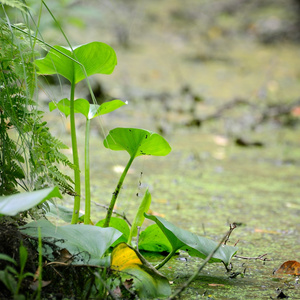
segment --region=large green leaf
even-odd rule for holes
[[[120,100],[114,100],[107,102],[104,103],[100,105],[94,104],[90,104],[86,99],[80,98],[74,101],[74,109],[75,113],[80,113],[84,115],[87,119],[92,119],[100,115],[106,114],[113,111],[126,104],[126,103]],[[57,103],[53,102],[49,102],[49,107],[50,111],[52,111],[57,108],[68,117],[70,114],[70,100],[66,98],[64,98]]]
[[[124,150],[128,152],[131,157],[135,157],[143,155],[165,156],[172,150],[168,143],[163,137],[156,133],[147,130],[134,128],[116,128],[111,130],[106,138],[103,143],[106,148],[113,150]]]
[[[111,74],[116,66],[117,62],[116,54],[113,48],[104,43],[98,42],[92,42],[87,44],[81,45],[73,48],[74,52],[73,54],[70,48],[59,46],[54,46],[55,49],[51,49],[45,57],[41,59],[35,60],[35,63],[39,69],[37,74],[59,74],[65,77],[71,82],[77,83],[85,78],[85,74],[81,67],[83,66],[88,76],[98,73],[105,74]],[[75,60],[81,64],[79,64],[73,61]]]
[[[48,238],[60,248],[65,248],[76,258],[80,258],[72,263],[81,263],[97,265],[98,264],[102,264],[102,257],[110,246],[123,234],[114,228],[101,228],[97,226],[74,224],[73,225],[57,226],[46,220],[41,219],[36,222],[32,222],[21,227],[22,231],[27,234],[34,237],[38,238],[38,227],[42,228],[41,229],[42,238]]]
[[[134,249],[125,243],[121,243],[113,250],[111,258],[111,269],[118,271],[120,271],[120,275],[123,280],[128,279],[133,279],[134,283],[134,287],[139,296],[139,299],[151,299],[159,297],[166,297],[170,295],[171,291],[168,280],[161,274],[149,263]]]
[[[23,211],[30,209],[39,204],[40,204],[46,200],[56,197],[63,198],[59,191],[58,187],[52,187],[36,191],[20,193],[7,196],[0,196],[0,214],[11,216],[13,216]]]
[[[139,238],[139,250],[142,250],[152,252],[171,252],[172,250],[172,246],[166,236],[158,226],[159,225],[155,224],[149,226],[142,232]]]
[[[218,245],[218,243],[207,238],[198,236],[198,235],[177,227],[171,223],[162,218],[162,217],[145,214],[146,218],[153,220],[161,229],[168,239],[172,246],[173,250],[181,249],[186,251],[192,256],[199,257],[205,259]],[[222,245],[210,260],[209,262],[223,262],[227,266],[230,262],[233,255],[237,252],[238,248],[232,246]]]

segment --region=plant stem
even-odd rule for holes
[[[118,195],[122,186],[124,180],[131,165],[135,157],[135,154],[130,157],[130,158],[121,176],[114,192],[113,192],[110,204],[108,208],[106,218],[103,227],[109,227],[109,225],[114,206],[116,202]]]
[[[75,189],[74,204],[73,213],[72,217],[71,224],[76,224],[78,221],[79,212],[80,208],[80,174],[79,159],[78,154],[77,139],[76,135],[75,118],[74,100],[75,86],[75,79],[74,77],[71,84],[70,105],[70,123],[71,131],[72,149],[73,155],[74,173]],[[74,62],[73,65],[74,67]]]
[[[159,263],[159,264],[155,266],[155,269],[159,270],[157,269],[159,269],[167,263],[176,252],[179,249],[173,249],[165,258],[164,260]]]
[[[38,300],[41,298],[42,284],[42,270],[43,266],[42,259],[43,250],[42,245],[42,240],[41,229],[42,228],[38,227],[38,248],[39,260],[38,271],[39,269],[38,278],[38,286],[36,300]]]
[[[90,123],[90,119],[87,119],[86,122],[85,142],[85,209],[84,224],[90,224],[90,207],[91,203],[90,194],[90,169],[89,150],[89,139]]]

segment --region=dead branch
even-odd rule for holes
[[[232,223],[231,225],[230,223],[230,228],[224,241],[224,245],[226,245],[226,243],[227,243],[229,239],[231,234],[236,227],[237,227],[236,223]]]

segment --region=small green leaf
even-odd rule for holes
[[[80,98],[74,101],[74,109],[75,113],[80,113],[86,117],[86,119],[92,119],[100,115],[106,114],[113,111],[126,104],[123,101],[119,100],[114,100],[107,102],[104,103],[100,105],[94,104],[90,104],[86,99]],[[53,102],[49,103],[49,107],[50,111],[52,111],[57,108],[68,117],[70,114],[70,100],[66,98],[65,98],[56,103]]]
[[[52,112],[53,110],[57,109],[57,103],[56,103],[52,101],[52,102],[49,103],[49,111]]]
[[[128,244],[132,243],[131,242],[132,237],[138,236],[137,235],[138,232],[137,227],[142,225],[144,221],[145,218],[144,213],[146,213],[149,209],[151,202],[151,195],[147,188],[144,196],[142,201],[137,212],[132,225],[130,233],[130,236],[128,240]]]
[[[139,250],[149,251],[150,252],[171,252],[172,250],[172,246],[167,238],[160,228],[159,228],[157,224],[154,224],[149,226],[142,232],[139,238]]]
[[[99,73],[102,74],[111,74],[116,66],[117,62],[116,54],[113,48],[104,43],[98,42],[92,42],[87,44],[81,45],[73,48],[74,54],[69,48],[60,46],[54,46],[55,49],[51,49],[44,58],[35,60],[35,63],[39,69],[38,74],[59,74],[66,78],[71,82],[77,83],[86,78],[84,71],[81,69],[84,67],[87,76]],[[75,62],[76,60],[79,64]]]
[[[26,249],[22,244],[19,249],[20,261],[20,265],[21,273],[22,273],[25,267],[27,261],[28,253],[27,249]]]
[[[50,111],[55,110],[53,109],[58,108],[60,112],[61,111],[67,118],[70,114],[70,100],[66,98],[65,98],[61,100],[57,103],[53,103],[53,104],[50,109],[50,103],[49,105]]]
[[[0,260],[4,260],[12,263],[15,265],[17,265],[17,262],[11,257],[5,254],[0,253]]]
[[[172,150],[168,143],[163,137],[156,133],[147,130],[134,128],[116,128],[111,130],[106,138],[103,143],[106,148],[113,150],[124,150],[128,152],[131,157],[135,157],[143,155],[165,156]]]
[[[5,284],[6,288],[12,292],[13,294],[16,291],[17,287],[17,283],[14,277],[8,272],[7,268],[4,270],[0,270],[0,281],[1,281]]]
[[[61,248],[66,248],[77,260],[72,262],[82,264],[82,263],[91,264],[101,264],[101,259],[107,249],[123,234],[114,228],[101,228],[97,226],[76,224],[61,226],[56,226],[46,220],[41,219],[36,222],[32,222],[21,227],[22,231],[29,235],[38,238],[38,227],[42,228],[41,229],[42,238],[52,238],[54,243]]]
[[[11,216],[18,214],[20,212],[25,211],[32,208],[37,205],[40,204],[46,200],[50,199],[54,197],[63,198],[59,191],[58,187],[53,187],[35,191],[31,192],[27,192],[5,196],[0,196],[0,214]]]
[[[83,114],[88,120],[88,117],[90,109],[90,104],[86,99],[80,98],[74,101],[74,109],[75,113],[79,113]]]
[[[177,227],[171,223],[162,218],[162,217],[145,214],[146,218],[153,220],[161,229],[168,239],[172,246],[173,250],[181,249],[186,251],[192,256],[199,257],[205,259],[218,245],[218,243],[209,239],[199,236],[183,229]],[[226,266],[229,264],[232,257],[237,252],[238,248],[232,246],[222,245],[214,255],[209,262],[223,262]]]

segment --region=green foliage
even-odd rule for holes
[[[151,195],[147,188],[144,196],[142,201],[139,207],[135,217],[131,228],[130,233],[128,240],[128,244],[131,244],[132,237],[133,237],[137,236],[138,232],[138,227],[142,226],[143,223],[145,218],[144,216],[144,212],[145,213],[149,210],[151,202]]]
[[[172,250],[171,254],[175,252],[180,249],[187,251],[189,255],[199,257],[204,259],[219,245],[216,242],[204,237],[199,236],[183,229],[177,227],[171,223],[162,218],[162,217],[145,214],[146,218],[153,220],[163,232],[169,241],[172,246]],[[219,248],[210,260],[209,263],[218,262],[223,262],[226,267],[229,264],[232,257],[237,252],[238,248],[231,246],[224,245]],[[162,267],[167,261],[167,260],[160,264],[159,264],[158,268]]]
[[[2,281],[8,290],[14,295],[14,299],[19,299],[21,300],[26,299],[25,296],[19,294],[19,293],[23,280],[28,277],[34,277],[34,274],[33,274],[29,272],[24,272],[26,263],[27,261],[28,253],[26,248],[22,245],[20,245],[19,252],[19,260],[20,264],[19,267],[19,271],[17,271],[17,267],[18,265],[16,261],[14,259],[7,255],[3,254],[0,253],[0,260],[4,260],[14,265],[14,267],[7,265],[5,269],[4,270],[0,270],[0,281]]]
[[[142,232],[139,238],[139,243],[138,245],[140,250],[142,250],[152,252],[172,252],[172,246],[165,234],[161,231],[157,224],[153,224],[149,226]]]
[[[75,191],[73,213],[71,224],[76,224],[78,221],[78,216],[80,208],[81,184],[79,160],[75,121],[75,112],[83,113],[87,119],[86,123],[85,146],[85,185],[86,191],[85,208],[86,212],[84,220],[85,225],[90,223],[90,173],[89,150],[89,139],[90,119],[102,114],[107,113],[116,109],[124,104],[120,104],[120,101],[108,104],[104,108],[103,110],[95,105],[91,105],[84,99],[80,99],[76,103],[76,110],[75,107],[75,101],[74,97],[76,84],[86,78],[92,97],[94,98],[88,79],[88,76],[99,73],[102,74],[108,74],[112,73],[117,63],[115,51],[111,47],[104,43],[98,42],[93,42],[72,48],[70,44],[70,48],[59,46],[49,47],[51,48],[45,58],[35,60],[35,65],[39,68],[38,74],[60,74],[71,82],[70,97],[70,101],[64,99],[56,105],[66,116],[70,114],[70,123],[73,157]],[[52,104],[50,111],[54,108]]]
[[[70,49],[60,46],[54,46],[54,49],[51,49],[45,57],[34,62],[39,69],[38,74],[60,74],[71,82],[76,84],[91,75],[99,73],[102,74],[110,74],[112,73],[117,62],[115,51],[111,47],[104,43],[98,42],[87,43]]]
[[[1,3],[20,10],[24,12],[25,12],[27,8],[28,10],[28,6],[26,6],[22,1],[18,0],[1,0],[0,3]]]
[[[91,104],[85,99],[79,98],[74,101],[74,109],[75,113],[80,113],[85,116],[87,120],[90,120],[98,116],[106,114],[111,112],[126,104],[123,101],[119,100],[114,100],[107,102],[104,103],[100,105],[95,104]],[[49,107],[50,111],[52,111],[57,108],[68,117],[70,114],[70,100],[66,98],[64,98],[57,103],[51,102],[49,103]]]
[[[163,137],[156,133],[142,129],[132,128],[116,128],[111,130],[103,142],[104,146],[109,149],[114,150],[124,150],[128,152],[130,156],[130,158],[121,176],[113,194],[109,206],[107,213],[105,222],[104,227],[108,227],[110,222],[111,215],[119,193],[122,186],[125,178],[130,167],[135,158],[142,155],[146,155],[163,156],[167,155],[171,151],[171,147],[168,143]]]
[[[17,192],[18,185],[27,190],[39,189],[46,186],[57,185],[66,190],[73,191],[71,178],[63,174],[57,167],[58,163],[73,167],[65,155],[60,152],[61,149],[67,148],[62,142],[52,136],[46,122],[43,121],[43,112],[37,109],[37,105],[32,99],[36,86],[35,67],[31,59],[37,55],[32,49],[32,42],[27,35],[11,29],[3,23],[0,23],[0,80],[1,84],[0,89],[0,195],[8,195]]]

